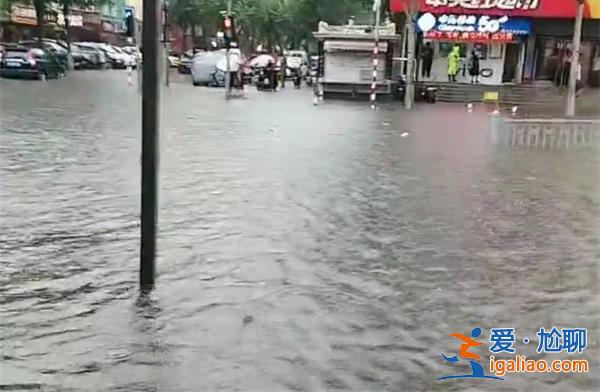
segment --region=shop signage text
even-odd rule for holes
[[[509,33],[515,35],[528,35],[531,31],[531,22],[527,19],[504,16],[499,17],[484,15],[463,15],[449,14],[435,15],[430,13],[426,13],[419,16],[417,20],[417,31],[425,33],[432,31],[445,32],[492,33]]]
[[[463,33],[456,32],[430,31],[424,34],[425,39],[445,41],[474,42],[500,42],[505,43],[514,42],[516,37],[513,33],[505,32],[490,33],[482,32],[461,32]]]
[[[504,15],[516,17],[545,18],[559,18],[570,19],[575,18],[577,9],[577,0],[416,0],[418,7],[418,11],[439,14],[458,13],[494,15]],[[584,18],[596,19],[600,19],[600,0],[584,0],[585,4],[584,13]],[[412,0],[390,0],[390,10],[393,12],[404,12],[407,5],[412,3]]]
[[[13,23],[30,25],[34,26],[37,25],[37,18],[35,10],[33,7],[14,5],[11,10],[11,20]],[[63,26],[64,24],[64,16],[62,12],[58,11],[51,14],[46,14],[44,18],[46,23],[54,23]],[[83,16],[76,14],[70,14],[68,18],[70,26],[83,26]]]
[[[436,8],[442,7],[457,8],[461,8],[475,10],[489,10],[494,8],[504,10],[514,10],[518,9],[525,10],[533,10],[538,9],[540,0],[425,0],[426,5]]]

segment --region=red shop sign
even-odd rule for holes
[[[442,13],[457,13],[499,15],[539,18],[576,18],[577,2],[576,0],[390,0],[390,8],[392,12],[404,12],[406,6],[410,7],[413,1],[418,1],[419,12]],[[600,0],[585,0],[585,18],[600,19]]]
[[[470,42],[480,42],[485,43],[496,42],[505,43],[514,42],[516,37],[513,33],[507,32],[485,33],[487,32],[459,32],[437,31],[434,30],[424,33],[424,38],[435,40],[451,41]]]

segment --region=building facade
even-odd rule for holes
[[[37,19],[34,7],[26,3],[13,2],[8,11],[5,11],[0,19],[1,27],[1,33],[0,40],[4,42],[15,42],[22,40],[33,39],[36,34]],[[100,14],[91,7],[89,8],[73,7],[70,11],[68,18],[70,27],[71,37],[74,40],[99,40],[101,27],[100,20]],[[65,35],[65,18],[61,9],[57,7],[50,7],[44,19],[44,36],[51,38],[59,38],[63,39]]]
[[[125,6],[126,8],[125,0],[113,0],[109,2],[106,2],[98,7],[100,13],[102,30],[101,41],[115,44],[119,42],[121,36],[124,32]]]
[[[419,49],[429,42],[435,52],[430,76],[417,75],[420,80],[436,82],[447,81],[447,56],[453,46],[459,46],[462,60],[457,82],[466,82],[470,80],[466,66],[468,57],[474,49],[480,59],[480,83],[495,85],[507,83],[533,82],[542,80],[562,84],[567,80],[577,4],[576,0],[417,0],[418,12],[416,23]],[[581,56],[582,72],[582,83],[597,86],[600,72],[600,0],[586,0],[585,7]],[[391,12],[401,13],[405,11],[406,0],[390,0]],[[422,60],[418,67],[422,71]]]

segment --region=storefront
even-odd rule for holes
[[[430,78],[424,80],[437,81],[447,80],[447,55],[454,45],[460,46],[463,65],[457,79],[461,83],[469,80],[465,67],[470,51],[475,49],[480,56],[481,84],[519,83],[524,81],[553,80],[563,77],[573,31],[573,23],[577,9],[577,2],[572,0],[417,0],[418,5],[417,30],[419,34],[418,48],[422,48],[426,42],[430,42],[435,54]],[[585,0],[582,53],[581,61],[584,82],[592,83],[600,72],[600,54],[599,39],[600,0]],[[404,12],[404,7],[413,1],[401,0],[390,0],[391,12]]]
[[[535,21],[534,26],[536,34],[532,41],[530,53],[527,59],[523,77],[529,81],[551,81],[557,85],[566,84],[568,77],[572,47],[573,21],[557,19],[541,19]],[[596,20],[584,20],[582,28],[582,40],[580,49],[581,79],[582,85],[600,87],[600,22]]]
[[[531,22],[525,18],[514,18],[506,16],[498,17],[486,15],[458,14],[433,14],[429,12],[418,15],[416,29],[419,34],[419,46],[431,45],[434,55],[430,73],[425,71],[423,59],[419,63],[419,71],[418,79],[426,81],[448,81],[448,71],[447,58],[453,47],[458,46],[460,50],[461,60],[459,73],[456,77],[456,82],[468,82],[470,78],[467,69],[467,60],[472,52],[476,53],[480,61],[480,83],[495,85],[507,82],[514,82],[518,73],[522,72],[526,41],[531,32]]]

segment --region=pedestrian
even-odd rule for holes
[[[569,83],[570,72],[572,59],[573,57],[571,49],[566,49],[562,59],[562,67],[559,80],[559,86],[567,87]]]
[[[582,76],[581,53],[579,55],[579,60],[577,64],[577,68],[576,73],[577,71],[576,78],[576,96],[578,96],[580,91],[583,87],[582,83]]]
[[[434,52],[431,46],[431,42],[427,42],[424,47],[421,55],[422,63],[422,77],[430,78]]]
[[[281,88],[285,88],[286,77],[287,71],[287,60],[284,51],[281,51],[280,63],[281,83]]]
[[[471,83],[479,83],[480,63],[479,57],[478,56],[475,50],[471,51],[471,56],[468,63],[468,70],[471,77]]]
[[[448,61],[448,78],[449,82],[456,82],[456,76],[459,70],[460,58],[460,46],[455,45],[450,52],[447,57]]]
[[[293,78],[294,83],[294,87],[298,89],[301,88],[302,77],[302,73],[301,68],[297,68],[294,72],[294,80]]]
[[[265,68],[266,74],[269,80],[269,88],[273,90],[277,90],[277,77],[275,67],[275,65],[272,60],[269,60]]]
[[[229,50],[227,54],[229,57],[230,66],[229,73],[229,85],[228,87],[230,91],[235,87],[239,88],[240,84],[238,78],[238,73],[240,69],[240,58],[238,53],[231,50]]]

